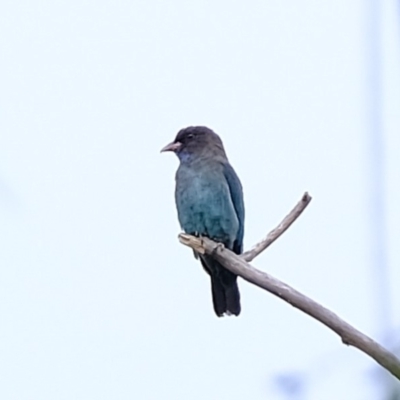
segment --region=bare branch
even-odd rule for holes
[[[179,237],[180,242],[201,253],[211,255],[225,267],[232,272],[249,282],[271,293],[289,303],[325,325],[340,336],[344,344],[354,346],[371,357],[384,368],[390,372],[400,380],[400,360],[393,354],[372,339],[359,331],[343,320],[334,313],[291,287],[268,274],[257,270],[240,257],[229,250],[219,243],[216,243],[205,237],[199,238],[185,234],[180,234]]]
[[[260,271],[251,266],[247,261],[251,261],[286,231],[299,216],[311,201],[311,196],[306,192],[300,201],[276,228],[250,250],[240,255],[235,254],[221,244],[204,237],[198,238],[185,234],[180,234],[179,239],[181,243],[192,248],[198,253],[211,255],[227,269],[251,283],[277,296],[325,325],[340,336],[344,344],[354,346],[369,356],[400,380],[400,361],[395,355],[367,336],[359,331],[343,320],[334,313],[291,287],[268,274]]]
[[[311,201],[312,197],[306,192],[305,192],[301,199],[293,209],[282,221],[278,226],[274,229],[263,239],[252,248],[241,255],[241,256],[245,261],[250,262],[268,247],[286,231],[292,224],[301,214]]]

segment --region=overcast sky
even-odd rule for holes
[[[6,400],[109,400],[113,399],[234,400],[244,399],[377,400],[380,367],[359,351],[342,345],[339,338],[319,323],[276,298],[240,280],[243,313],[237,318],[217,318],[212,309],[209,279],[188,249],[177,243],[179,229],[173,195],[177,157],[158,153],[186,125],[205,124],[221,135],[229,157],[244,185],[246,210],[245,247],[250,247],[278,223],[307,189],[314,198],[309,207],[289,231],[253,263],[282,280],[326,306],[364,332],[378,339],[382,331],[371,249],[374,245],[370,173],[375,161],[370,146],[371,100],[369,7],[373,2],[353,1],[166,1],[65,1],[19,2],[3,0],[0,7],[0,290],[0,398]],[[400,254],[398,242],[400,235],[400,28],[398,3],[389,0],[381,2],[380,31],[384,169],[383,190],[386,219],[385,239],[390,287],[386,289],[392,306],[389,324],[400,329]],[[299,379],[303,392],[286,398],[281,383],[286,373]]]

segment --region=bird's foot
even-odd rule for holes
[[[226,246],[222,243],[218,242],[213,250],[213,254],[224,249],[225,247]]]

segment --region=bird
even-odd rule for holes
[[[190,126],[178,131],[174,141],[162,148],[161,152],[174,152],[180,161],[175,177],[175,199],[179,223],[185,233],[199,237],[203,236],[222,244],[237,254],[241,254],[243,250],[244,224],[245,212],[242,185],[235,171],[229,162],[221,139],[213,130],[204,126]],[[225,268],[210,256],[205,254],[199,254],[195,252],[195,257],[200,259],[201,264],[210,277],[212,293],[213,307],[217,316],[232,315],[238,316],[241,312],[240,295],[236,275]]]

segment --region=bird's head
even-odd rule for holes
[[[222,142],[219,136],[209,128],[202,126],[194,126],[185,128],[179,131],[174,141],[164,147],[161,152],[171,151],[175,153],[181,161],[187,160],[197,155],[221,155],[226,157]]]

